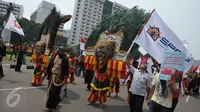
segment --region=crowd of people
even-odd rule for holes
[[[120,79],[117,77],[113,77],[108,80],[104,77],[101,78],[100,73],[106,69],[102,68],[97,72],[90,70],[84,70],[84,56],[75,56],[71,54],[68,58],[63,47],[60,47],[57,51],[53,51],[51,57],[48,57],[39,53],[38,51],[35,51],[32,57],[32,62],[35,63],[34,76],[32,82],[32,86],[40,86],[45,78],[49,79],[46,106],[49,112],[52,112],[61,101],[60,94],[63,84],[65,88],[65,96],[67,96],[67,86],[69,80],[72,84],[75,80],[75,76],[80,77],[83,73],[84,81],[87,85],[86,90],[91,92],[88,97],[88,105],[94,104],[99,100],[101,107],[105,103],[107,99],[111,94],[111,93],[116,92],[115,97],[118,97],[118,93],[120,92]],[[149,108],[149,112],[173,112],[178,104],[180,94],[182,88],[185,92],[185,94],[195,94],[197,97],[199,94],[200,78],[200,74],[194,71],[187,74],[187,77],[183,77],[180,81],[174,83],[176,77],[172,77],[169,81],[162,80],[158,77],[160,77],[159,70],[160,66],[158,64],[153,73],[153,78],[148,74],[147,69],[148,63],[144,62],[139,63],[135,61],[130,65],[130,61],[127,61],[127,73],[126,77],[123,82],[123,84],[126,83],[127,87],[127,96],[126,100],[130,107],[130,112],[142,112],[144,101],[148,104]],[[23,45],[13,45],[13,53],[10,58],[12,61],[12,55],[14,55],[17,60],[15,71],[20,71],[20,68],[23,63],[23,58],[27,51],[26,47]],[[0,43],[0,76],[3,77],[2,59],[6,54],[6,50],[5,46],[1,40]],[[100,87],[101,86],[106,89],[95,88],[96,86]]]
[[[0,53],[0,73],[1,77],[4,76],[3,71],[1,68],[2,68],[2,63],[3,57],[6,57],[6,59],[13,60],[13,55],[14,57],[14,61],[16,61],[15,71],[20,72],[21,70],[21,66],[24,64],[26,64],[26,57],[28,53],[29,47],[27,44],[28,43],[21,44],[19,43],[7,46],[6,46],[2,40],[0,40],[0,50],[1,48]],[[7,49],[11,49],[12,52],[11,53],[9,58],[6,54],[6,51]],[[34,50],[34,45],[32,48],[32,54]]]
[[[149,108],[149,112],[172,112],[175,110],[181,91],[181,85],[183,85],[183,88],[187,94],[194,91],[199,91],[199,85],[200,75],[195,72],[192,73],[192,76],[189,76],[178,82],[174,83],[176,77],[172,77],[169,81],[161,80],[160,79],[159,69],[160,68],[159,64],[154,72],[154,77],[153,78],[148,74],[147,69],[148,63],[144,62],[139,63],[135,60],[131,66],[128,60],[127,67],[127,76],[123,83],[127,82],[126,83],[127,87],[127,96],[126,100],[130,107],[130,112],[142,112],[143,105],[144,101],[148,104]],[[120,79],[116,77],[111,78],[106,86],[105,83],[99,82],[97,83],[101,77],[97,78],[96,74],[99,73],[94,71],[84,69],[84,56],[73,56],[67,57],[63,50],[59,49],[57,52],[52,55],[50,63],[45,72],[49,80],[49,89],[48,93],[49,97],[48,98],[46,107],[51,111],[58,105],[61,100],[59,95],[62,87],[64,84],[66,89],[67,88],[66,84],[68,84],[68,79],[71,83],[75,80],[74,73],[77,77],[81,76],[81,71],[84,77],[84,81],[87,85],[87,91],[91,91],[88,97],[88,105],[94,104],[98,100],[102,106],[106,101],[107,99],[115,90],[115,97],[118,97],[118,93],[120,92]],[[97,84],[106,87],[108,89],[94,89],[96,83]],[[65,60],[65,65],[59,60]],[[65,70],[66,71],[62,71],[64,66]],[[65,88],[65,93],[67,93],[66,90]],[[37,70],[37,67],[34,69]],[[41,81],[40,85],[43,82]],[[36,72],[33,73],[36,74]],[[38,69],[41,70],[43,69]]]

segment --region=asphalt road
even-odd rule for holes
[[[47,90],[47,81],[45,81],[43,86],[38,87],[31,87],[31,81],[33,76],[32,75],[33,71],[29,70],[24,70],[24,71],[20,73],[13,70],[7,70],[9,69],[3,71],[6,73],[4,78],[0,79],[0,112],[44,112],[45,110],[45,93]],[[89,93],[90,92],[86,91],[85,92],[86,86],[83,82],[83,78],[76,78],[75,83],[71,84],[68,84],[68,97],[63,99],[61,103],[62,104],[58,106],[58,112],[129,112],[129,107],[126,103],[124,99],[125,99],[127,94],[126,92],[126,88],[125,86],[121,86],[119,96],[118,98],[113,97],[109,98],[108,99],[107,103],[102,107],[98,106],[98,104],[91,106],[87,105],[87,97]],[[200,110],[200,99],[195,98],[193,97],[189,97],[189,100],[186,95],[185,97],[181,97],[178,104],[175,112],[199,112]],[[144,112],[148,112],[148,107],[145,103],[143,108]],[[61,96],[63,96],[63,92],[62,90]]]

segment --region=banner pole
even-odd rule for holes
[[[134,40],[133,40],[131,45],[128,50],[123,60],[124,61],[125,61],[127,57],[133,46],[137,37],[139,36],[137,35]]]
[[[133,41],[127,52],[127,53],[124,58],[123,61],[125,61],[127,57],[127,56],[131,50],[135,42],[137,37],[139,36],[143,29],[145,25],[148,21],[151,16],[155,10],[154,8],[153,10],[150,14],[145,20],[144,23],[139,31],[137,35]]]

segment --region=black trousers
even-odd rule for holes
[[[21,69],[22,64],[22,60],[17,60],[17,65],[16,63],[15,71],[20,71]]]
[[[1,64],[0,66],[0,76],[4,75],[3,74],[3,68]]]
[[[129,95],[130,93],[129,107],[130,105],[130,112],[143,112],[142,107],[143,109],[144,96],[135,95],[130,92]]]
[[[56,106],[63,100],[60,98],[60,94],[62,86],[56,86],[52,84],[51,86],[52,86],[49,92],[49,96],[46,103],[46,108],[51,109],[56,109]]]
[[[171,109],[172,108],[167,108],[151,100],[149,104],[149,112],[172,112]]]
[[[0,64],[1,62],[0,67],[0,76],[4,75],[3,74],[3,70],[2,61],[2,57],[0,57]]]
[[[11,53],[10,60],[12,60],[12,56],[15,55],[15,58],[16,60],[17,52],[14,51]]]
[[[93,71],[87,70],[85,74],[86,74],[85,77],[85,81],[87,84],[87,89],[91,89],[91,85],[90,85],[92,81],[94,74],[93,76],[94,72]]]
[[[173,98],[172,103],[172,105],[171,112],[175,112],[174,111],[178,103],[178,98]]]

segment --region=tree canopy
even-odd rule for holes
[[[121,11],[112,15],[108,15],[103,18],[103,19],[92,32],[87,41],[86,46],[87,47],[91,47],[95,46],[96,42],[97,42],[99,37],[101,33],[107,30],[111,31],[112,32],[122,31],[124,34],[124,35],[120,50],[127,51],[135,38],[138,32],[142,26],[149,13],[143,9],[138,8],[138,6],[136,6],[131,9],[132,10],[126,11],[127,10]],[[135,44],[132,49],[130,53],[132,58],[138,58],[141,54],[138,50],[139,46],[136,44]]]

